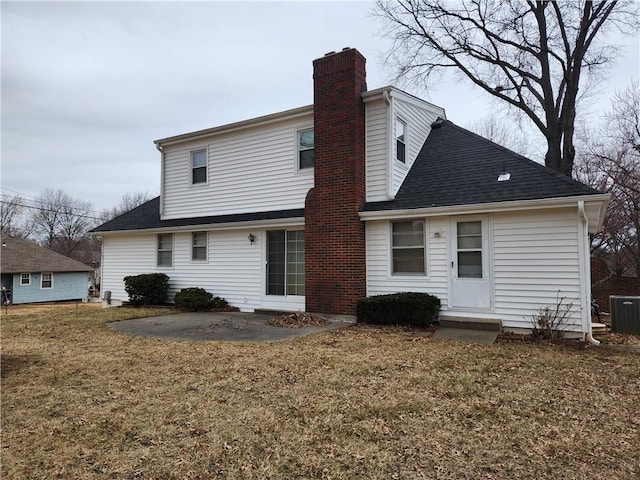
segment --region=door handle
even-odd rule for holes
[[[451,268],[454,268],[454,261],[451,261]]]

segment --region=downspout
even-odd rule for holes
[[[164,148],[160,144],[156,143],[155,145],[157,150],[161,153],[161,177],[160,206],[159,208],[160,212],[160,218],[163,219],[164,209],[164,175],[165,159],[165,155]]]
[[[387,130],[386,148],[387,170],[387,190],[386,194],[389,200],[393,200],[395,197],[393,193],[393,162],[392,155],[393,151],[392,147],[393,117],[393,100],[388,89],[383,92],[383,98],[388,107],[386,115],[387,125],[386,132]]]
[[[583,284],[581,288],[582,304],[582,313],[583,329],[586,333],[586,339],[590,344],[598,346],[601,343],[593,337],[591,323],[591,281],[590,268],[587,268],[590,261],[589,253],[588,226],[588,218],[586,214],[583,199],[578,202],[578,210],[581,222],[580,236],[579,240],[580,256],[580,275],[583,280]]]

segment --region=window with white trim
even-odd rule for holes
[[[482,263],[483,244],[482,237],[482,221],[467,221],[465,222],[457,222],[457,246],[458,268],[458,278],[483,278]]]
[[[297,131],[298,170],[313,168],[314,164],[314,129],[306,129]]]
[[[207,231],[202,231],[200,232],[192,232],[192,252],[191,261],[207,261]]]
[[[31,285],[31,277],[29,273],[22,273],[20,276],[20,285],[23,286],[27,286]]]
[[[172,267],[173,234],[157,234],[157,267]]]
[[[392,222],[392,274],[426,274],[425,251],[425,224],[424,220],[409,220],[411,221]]]
[[[207,149],[205,148],[190,152],[192,176],[191,177],[191,183],[195,185],[196,184],[207,183]]]
[[[406,163],[406,123],[397,117],[396,122],[396,129],[395,133],[396,139],[396,159],[402,163]]]
[[[49,289],[53,288],[53,273],[42,273],[41,276],[41,289]]]

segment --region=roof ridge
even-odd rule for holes
[[[570,185],[578,187],[587,192],[594,192],[603,193],[585,184],[552,169],[523,155],[518,153],[492,141],[470,130],[464,128],[447,119],[442,120],[463,133],[477,137],[481,141],[490,145],[497,149],[509,154],[522,161],[528,162],[528,163],[546,174],[551,176]]]

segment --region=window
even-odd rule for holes
[[[404,164],[406,161],[406,123],[399,119],[396,119],[396,159]]]
[[[200,150],[192,151],[191,154],[192,182],[192,184],[198,184],[207,182],[207,149],[202,149]]]
[[[425,255],[424,232],[424,220],[413,220],[415,221],[392,222],[392,254],[393,274],[425,274]]]
[[[53,286],[53,274],[51,273],[42,273],[41,278],[41,289],[51,289]]]
[[[267,295],[305,295],[305,265],[304,260],[305,252],[304,231],[267,231]]]
[[[157,267],[172,267],[172,254],[173,234],[159,234],[157,237]]]
[[[192,261],[207,261],[207,232],[192,232]]]
[[[458,267],[458,278],[483,278],[482,265],[482,226],[481,221],[474,221],[470,222],[457,222],[457,245]]]
[[[314,130],[311,129],[298,131],[298,167],[300,170],[304,169],[313,168],[314,164]]]
[[[31,284],[30,274],[28,273],[22,273],[20,277],[20,285],[23,286],[27,286]]]

